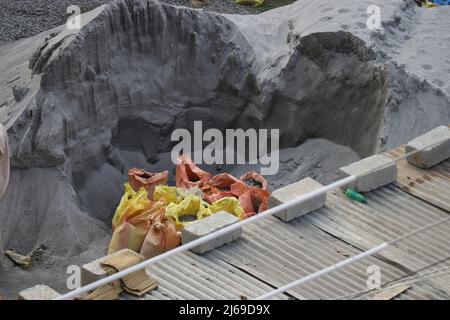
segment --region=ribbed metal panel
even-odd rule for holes
[[[213,254],[221,259],[246,271],[275,287],[281,286],[329,266],[361,252],[349,245],[323,232],[300,218],[287,224],[275,218],[271,218],[246,228],[243,239],[229,246],[214,251]],[[394,280],[404,275],[401,271],[375,258],[370,258],[355,263],[350,266],[299,287],[287,293],[298,299],[328,299],[337,298],[352,292],[358,292],[366,289],[367,273],[367,267],[373,264],[380,265],[386,272],[386,279]]]
[[[408,163],[406,159],[404,159],[397,162],[398,174],[398,185],[405,191],[421,199],[439,207],[450,212],[450,160],[445,161],[430,169],[424,170],[416,167]],[[405,155],[405,150],[403,146],[385,153],[390,157],[395,158]]]
[[[200,256],[191,252],[187,252],[170,258],[152,267],[147,269],[147,272],[157,279],[160,287],[144,297],[144,299],[206,299],[238,299],[254,297],[262,294],[274,288],[241,270],[221,260],[210,254]],[[287,295],[281,295],[279,299],[287,299]]]
[[[450,300],[450,270],[447,270],[445,273],[439,272],[434,273],[422,279],[411,282],[411,288],[406,291],[397,297],[395,299],[402,300],[445,300]]]
[[[409,287],[398,295],[391,298],[398,300],[446,300],[450,299],[450,260],[448,260],[443,263],[441,263],[415,274],[401,279],[388,285],[380,290],[363,294],[358,297],[353,297],[351,298],[364,299],[372,299],[381,291],[391,290],[395,288],[404,286]]]
[[[148,270],[159,281],[159,288],[143,298],[148,299],[236,299],[255,297],[336,263],[361,252],[447,217],[448,213],[404,192],[395,186],[390,185],[368,193],[368,204],[361,204],[351,201],[340,192],[329,193],[326,207],[286,224],[273,216],[245,227],[241,239],[202,256],[190,252],[169,258]],[[368,291],[366,283],[368,277],[367,268],[372,265],[379,266],[382,273],[382,285],[393,283],[406,277],[413,272],[420,272],[440,263],[450,257],[450,223],[446,223],[415,236],[405,239],[386,249],[375,257],[370,257],[296,288],[275,298],[286,299],[290,296],[299,299],[337,299],[360,295]],[[413,286],[397,298],[406,299],[445,298],[445,290],[428,280]]]
[[[304,217],[308,222],[362,250],[366,250],[384,242],[393,240],[412,231],[439,221],[448,217],[448,213],[402,191],[392,185],[367,193],[368,204],[361,204],[353,202],[339,193],[328,197],[328,204],[326,208]],[[448,222],[401,241],[381,252],[378,256],[408,272],[416,272],[450,257],[450,223]]]
[[[242,238],[238,241],[215,250],[203,256],[190,253],[171,258],[150,269],[150,273],[157,278],[160,288],[144,298],[151,299],[239,299],[242,295],[250,298],[258,296],[272,289],[288,283],[361,252],[350,245],[322,231],[301,218],[289,223],[282,222],[276,218],[270,218],[245,228]],[[386,281],[393,281],[406,275],[406,273],[375,258],[371,257],[351,265],[287,293],[298,299],[327,299],[338,298],[349,294],[367,290],[366,283],[368,277],[367,270],[368,266],[376,264],[384,270],[383,276]],[[287,299],[286,294],[276,298]]]

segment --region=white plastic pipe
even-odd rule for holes
[[[345,186],[357,180],[355,176],[350,176],[301,196],[251,217],[211,233],[205,236],[166,252],[162,254],[144,261],[129,268],[111,275],[80,288],[74,290],[58,297],[56,300],[65,300],[72,299],[97,288],[122,278],[128,275],[143,269],[160,261],[169,257],[185,251],[212,240],[235,230],[243,226],[254,222],[300,204],[317,196],[321,195],[337,188]]]

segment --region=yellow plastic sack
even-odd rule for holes
[[[155,189],[154,194],[154,200],[157,201],[163,200],[164,202],[168,204],[173,202],[178,203],[179,203],[184,199],[180,194],[178,190],[178,188],[174,187],[158,185]]]
[[[251,5],[256,6],[254,7],[261,6],[264,2],[264,0],[236,0],[236,3],[242,5]]]
[[[162,185],[158,185],[155,189],[153,197],[155,201],[163,201],[168,204],[173,202],[178,204],[182,202],[186,198],[193,195],[196,196],[203,197],[203,193],[200,188],[196,187],[191,188],[187,189],[181,188]]]
[[[194,216],[197,221],[211,215],[211,211],[208,207],[208,204],[199,197],[194,195],[189,195],[179,203],[173,202],[169,204],[166,208],[166,216],[172,219],[175,223],[177,230],[181,230],[185,228],[185,226],[193,222],[183,222],[179,219],[184,216]]]
[[[243,208],[242,208],[238,199],[230,197],[226,197],[214,202],[214,203],[209,206],[209,208],[212,214],[222,211],[225,211],[229,213],[234,215],[240,219],[243,219],[245,216]]]
[[[140,251],[148,230],[148,228],[146,229],[139,228],[125,221],[115,229],[109,245],[108,254],[116,252],[123,249],[129,249],[139,253]]]
[[[125,192],[118,207],[117,207],[112,223],[114,228],[116,228],[122,224],[127,218],[131,218],[145,211],[151,207],[152,203],[147,197],[147,192],[143,187],[137,192],[133,190],[129,183],[124,184]]]

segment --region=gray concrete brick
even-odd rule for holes
[[[417,151],[415,154],[407,157],[408,162],[418,167],[426,169],[430,168],[447,159],[450,158],[450,128],[444,126],[440,126],[413,140],[408,143],[405,149],[406,153]]]
[[[322,184],[310,178],[306,178],[302,180],[276,190],[272,193],[269,199],[269,204],[271,208],[292,200],[298,197],[309,193],[322,187]],[[324,193],[286,210],[274,215],[284,221],[288,222],[303,215],[319,209],[325,205],[326,197],[326,193]]]
[[[185,244],[218,230],[235,223],[239,221],[239,218],[225,211],[217,212],[211,216],[195,222],[187,226],[182,232],[182,243]],[[203,254],[216,248],[234,241],[238,239],[242,232],[242,228],[239,228],[229,233],[221,236],[208,242],[193,248],[190,250],[198,254]]]
[[[346,187],[354,189],[359,192],[368,192],[397,181],[397,165],[387,156],[381,154],[377,154],[361,160],[339,169],[338,176],[340,178],[344,178],[351,175],[356,176],[356,182],[350,184]]]
[[[26,289],[20,292],[19,292],[18,296],[19,300],[51,300],[57,298],[60,294],[51,288],[45,285],[36,285],[36,286]]]
[[[144,257],[137,253],[131,250],[127,249],[122,249],[110,255],[102,257],[98,259],[86,264],[82,266],[81,271],[81,285],[84,286],[91,283],[101,279],[107,276],[106,271],[101,267],[101,263],[106,260],[113,257],[123,254],[123,252],[127,252],[128,254],[135,255],[140,257],[142,262],[144,259]]]

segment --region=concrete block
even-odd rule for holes
[[[356,176],[356,182],[353,183],[347,186],[359,192],[367,192],[373,190],[391,183],[396,182],[397,178],[397,165],[387,156],[381,154],[377,154],[361,160],[339,169],[338,175],[340,179],[351,175]]]
[[[101,279],[107,276],[106,271],[101,267],[101,263],[106,260],[123,254],[125,251],[128,254],[138,256],[143,262],[144,258],[141,255],[131,250],[127,249],[123,249],[110,255],[102,257],[98,259],[86,264],[82,266],[81,273],[81,285],[84,286],[93,282]]]
[[[413,140],[408,143],[405,149],[406,153],[417,151],[415,154],[407,157],[408,162],[420,168],[428,169],[449,158],[450,158],[450,128],[444,126],[440,126]]]
[[[271,208],[287,202],[321,188],[322,184],[310,178],[306,178],[302,180],[276,190],[272,193],[269,199],[269,204]],[[276,214],[277,217],[286,222],[288,222],[294,219],[321,208],[325,205],[326,197],[326,193],[319,195],[293,207]]]
[[[52,300],[58,297],[60,294],[51,288],[45,285],[37,285],[35,286],[24,290],[20,292],[19,292],[18,296],[19,300]]]
[[[217,212],[211,216],[195,222],[187,226],[182,232],[182,243],[185,244],[202,237],[213,232],[240,221],[237,217],[225,211]],[[221,236],[208,242],[193,248],[190,250],[198,254],[202,254],[221,246],[232,242],[236,240],[241,236],[242,228],[239,228],[229,233]]]

